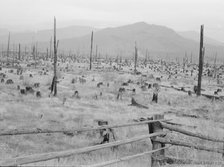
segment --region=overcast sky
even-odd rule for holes
[[[0,28],[7,28],[11,30],[37,30],[49,28],[52,28],[53,22],[53,17],[56,16],[58,28],[70,25],[87,25],[97,27],[117,26],[142,21],[152,24],[164,25],[178,31],[189,30],[195,30],[199,32],[200,24],[205,24],[205,33],[210,36],[224,42],[224,0],[0,0]]]

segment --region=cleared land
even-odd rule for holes
[[[132,68],[125,65],[121,65],[121,69],[117,71],[112,68],[108,63],[102,63],[95,65],[92,71],[88,71],[88,63],[59,63],[58,74],[58,93],[57,97],[49,96],[53,70],[50,62],[46,61],[39,64],[36,68],[32,66],[26,68],[26,64],[22,64],[23,68],[23,78],[16,74],[16,68],[11,73],[9,68],[2,68],[1,72],[6,74],[5,80],[12,79],[14,83],[10,84],[0,83],[0,127],[1,131],[35,129],[74,129],[86,127],[93,127],[97,126],[97,120],[107,120],[111,125],[132,122],[141,118],[148,118],[156,114],[165,114],[165,119],[172,119],[172,123],[183,124],[183,128],[220,139],[224,139],[224,116],[223,111],[224,105],[222,100],[214,100],[204,97],[189,96],[186,92],[176,90],[171,87],[178,88],[184,87],[184,89],[193,91],[193,87],[197,82],[197,70],[195,69],[192,76],[186,72],[180,72],[170,77],[166,70],[164,65],[151,62],[147,66],[139,65],[138,69],[142,74],[134,76]],[[45,134],[13,136],[0,136],[0,160],[15,157],[54,151],[59,151],[90,146],[99,144],[102,140],[98,131],[69,134]],[[115,149],[106,149],[85,154],[38,163],[31,165],[86,165],[98,163],[104,161],[151,150],[151,143],[148,139],[140,142],[121,146]],[[182,158],[211,161],[223,161],[222,155],[213,153],[180,147],[172,146],[166,152],[167,155]],[[141,126],[114,129],[117,140],[128,138],[149,133],[146,125]],[[190,142],[222,148],[223,144],[215,144],[194,138],[189,138],[181,134],[173,133],[168,135],[168,137]],[[150,155],[117,164],[112,166],[149,166],[150,162]],[[204,77],[202,88],[206,90],[201,93],[206,93],[212,95],[215,90],[221,87],[210,77]],[[18,84],[22,90],[27,86],[33,87],[34,83],[40,83],[40,87],[34,88],[33,89],[42,93],[40,99],[33,94],[22,95],[17,88]],[[159,99],[157,104],[152,102],[152,96],[153,92],[152,88],[144,87],[145,82],[151,84],[158,82],[160,86]],[[130,105],[132,96],[139,103],[148,107],[148,109],[140,108]],[[122,96],[122,100],[117,100],[118,89],[122,87],[126,89]],[[79,98],[73,96],[75,91],[79,92]],[[126,83],[130,80],[132,81],[126,86],[122,86],[122,83]],[[98,82],[103,82],[103,86],[97,87]],[[132,93],[132,89],[136,89],[136,93]],[[221,91],[218,96],[223,96]],[[178,67],[176,69],[180,70],[182,68]],[[161,81],[155,79],[159,77]],[[168,69],[170,72],[175,70]]]

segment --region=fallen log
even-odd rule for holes
[[[130,105],[132,106],[136,106],[136,107],[148,109],[148,107],[138,103],[137,101],[136,103],[136,101],[132,96],[131,103]]]
[[[218,100],[219,99],[224,100],[224,96],[211,95],[203,93],[201,93],[201,95],[207,98],[212,99],[217,99]],[[180,88],[176,88],[171,86],[161,85],[160,84],[161,87],[170,88],[175,90],[180,91],[187,93],[189,92]],[[202,89],[200,90],[204,91],[206,90]],[[190,92],[193,94],[196,94],[192,92]]]

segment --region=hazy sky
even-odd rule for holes
[[[36,30],[48,28],[52,28],[53,22],[53,16],[56,16],[58,23],[56,24],[60,27],[71,25],[88,25],[96,27],[100,27],[117,26],[140,21],[144,21],[150,24],[164,25],[177,30],[195,30],[199,32],[200,24],[205,24],[205,33],[210,36],[224,42],[224,0],[0,0],[0,28],[7,28],[13,30]]]

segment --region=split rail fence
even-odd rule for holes
[[[141,141],[147,139],[151,139],[152,145],[152,150],[145,152],[108,161],[93,165],[89,165],[89,167],[101,167],[110,165],[136,158],[151,154],[151,166],[154,167],[159,166],[165,162],[180,163],[193,163],[198,164],[202,163],[211,164],[224,164],[224,162],[202,162],[184,159],[179,159],[172,157],[165,157],[165,151],[172,145],[193,148],[199,150],[204,150],[204,151],[220,153],[224,158],[224,149],[209,147],[202,145],[198,145],[191,143],[167,138],[166,135],[172,131],[180,133],[188,136],[197,138],[213,142],[217,142],[224,145],[224,140],[213,138],[215,137],[206,136],[198,133],[194,133],[188,130],[183,129],[178,126],[169,124],[169,120],[164,119],[164,115],[154,115],[152,120],[145,121],[129,123],[120,125],[111,125],[101,126],[93,128],[87,128],[68,130],[44,130],[16,131],[0,132],[0,136],[17,135],[33,134],[54,133],[69,133],[90,131],[119,128],[124,127],[143,125],[148,125],[148,130],[149,134],[144,135],[131,138],[93,146],[63,151],[44,153],[25,156],[21,157],[11,158],[0,161],[0,166],[18,166],[40,162],[60,158],[96,151],[102,149],[109,148]]]

